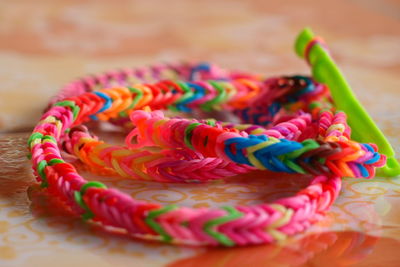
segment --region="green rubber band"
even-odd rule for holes
[[[64,100],[66,101],[61,101],[54,104],[54,106],[59,106],[70,107],[73,113],[73,115],[74,121],[78,115],[80,110],[79,106],[76,105],[76,103],[70,100]]]
[[[91,187],[102,188],[106,189],[108,187],[103,184],[103,183],[95,181],[92,181],[87,183],[81,187],[80,191],[75,191],[74,193],[74,197],[75,201],[81,208],[85,210],[85,213],[82,214],[82,217],[85,221],[94,217],[94,214],[89,208],[86,204],[83,199],[83,195],[84,195],[87,189]]]
[[[49,167],[50,166],[52,166],[59,163],[63,163],[66,162],[61,159],[55,158],[54,158],[52,159],[48,162]]]
[[[301,142],[303,146],[302,148],[294,151],[287,154],[282,155],[279,157],[283,163],[289,167],[289,168],[298,173],[305,174],[307,173],[301,166],[294,162],[301,155],[309,151],[317,148],[320,146],[315,140],[311,139],[308,139]]]
[[[192,139],[193,130],[198,126],[202,124],[200,123],[192,123],[185,129],[184,136],[184,141],[187,146],[192,149],[193,149],[192,143],[191,139]]]
[[[176,82],[179,87],[183,90],[184,94],[172,104],[168,106],[168,109],[175,112],[180,112],[180,110],[176,108],[176,105],[184,101],[188,98],[192,97],[194,94],[190,88],[186,83],[178,81],[179,82]]]
[[[322,106],[322,104],[318,102],[313,102],[309,104],[309,109],[312,110],[318,107]]]
[[[200,108],[208,112],[212,110],[214,106],[218,105],[221,102],[226,98],[227,94],[225,88],[222,86],[217,82],[213,81],[209,81],[210,84],[215,88],[217,92],[217,96],[214,98],[200,105]]]
[[[300,143],[304,146],[303,147],[299,149],[284,155],[286,157],[284,158],[292,159],[297,158],[301,155],[311,150],[316,149],[321,146],[315,140],[311,139],[307,139],[303,141]]]
[[[169,105],[168,104],[167,109],[173,112],[179,112],[179,110],[173,105]]]
[[[90,210],[83,200],[83,198],[79,191],[75,191],[74,193],[74,197],[75,201],[81,208],[85,210],[85,211],[86,212],[81,215],[82,219],[87,220],[88,220],[94,217],[94,214]]]
[[[98,188],[102,188],[106,189],[107,187],[106,185],[100,182],[96,181],[91,181],[85,184],[81,187],[80,191],[82,195],[86,192],[88,188],[93,187]]]
[[[148,215],[146,216],[145,221],[152,229],[162,236],[164,242],[171,242],[173,238],[168,234],[165,231],[155,220],[157,217],[161,215],[177,208],[177,206],[175,205],[168,205],[160,209],[154,210],[149,211]]]
[[[172,104],[168,106],[168,109],[175,112],[180,112],[180,110],[175,106],[178,104],[193,96],[194,94],[190,88],[186,83],[178,81],[177,83],[182,90],[183,90],[184,94]]]
[[[41,183],[41,187],[46,188],[44,187],[48,187],[48,183],[46,175],[44,170],[47,165],[47,161],[45,160],[43,160],[39,162],[37,168],[38,173],[41,178],[42,182]]]
[[[86,210],[87,208],[87,207],[82,198],[82,196],[79,191],[74,191],[74,198],[76,203],[82,208]]]
[[[28,139],[27,143],[28,147],[31,147],[31,143],[32,143],[34,139],[41,139],[43,136],[43,134],[39,132],[36,132],[31,135],[30,136]]]
[[[188,98],[192,97],[194,94],[190,88],[186,83],[177,81],[177,83],[179,87],[183,90],[184,94],[172,104],[167,107],[170,110],[176,112],[180,112],[180,111],[177,107],[176,109],[176,105],[180,103]]]
[[[212,118],[208,119],[207,119],[205,123],[208,125],[213,126],[213,128],[216,124],[216,120],[214,119],[210,119]]]
[[[44,135],[46,136],[43,136],[42,140],[47,140],[55,144],[57,144],[57,142],[55,138],[53,136],[49,135]]]
[[[128,117],[128,113],[126,111],[122,111],[118,113],[120,117]]]
[[[283,162],[284,164],[297,173],[304,174],[308,173],[301,167],[301,166],[297,164],[293,161],[289,159],[284,159]]]
[[[211,220],[206,223],[205,222],[204,228],[203,230],[212,237],[214,238],[222,244],[226,246],[234,246],[235,242],[233,241],[225,235],[220,233],[213,230],[215,227],[230,221],[234,220],[243,216],[243,214],[242,213],[238,211],[233,207],[226,206],[221,208],[225,209],[228,213],[228,215]]]
[[[134,108],[143,96],[143,92],[142,91],[132,87],[127,87],[131,93],[136,93],[136,95],[134,99],[133,99],[131,104],[123,111],[119,112],[119,115],[123,117],[127,117],[128,115],[127,110],[130,110]]]
[[[181,98],[177,100],[174,104],[178,104],[188,99],[189,98],[193,97],[194,94],[190,87],[185,83],[183,82],[178,81],[177,83],[181,88],[184,92],[184,93]]]

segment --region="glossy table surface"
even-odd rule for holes
[[[293,46],[295,36],[304,26],[310,26],[328,42],[334,57],[341,67],[357,95],[400,154],[400,79],[400,4],[397,0],[281,1],[176,1],[124,1],[52,1],[48,0],[32,1],[14,0],[0,3],[0,153],[0,266],[177,266],[181,267],[210,266],[400,266],[398,247],[400,243],[400,178],[377,178],[370,180],[344,178],[344,186],[338,200],[324,219],[303,234],[279,244],[230,249],[179,247],[140,241],[107,233],[78,219],[68,217],[34,181],[25,154],[26,139],[50,97],[65,83],[80,76],[119,67],[139,67],[162,61],[199,60],[214,62],[224,67],[253,71],[267,75],[309,73],[308,66],[294,55]],[[135,198],[167,204],[173,203],[197,207],[208,207],[235,204],[250,204],[268,201],[293,193],[306,185],[308,178],[262,172],[254,173],[206,185],[175,185],[126,180],[116,177],[98,177],[85,173],[85,177],[96,179],[127,192]],[[120,142],[122,137],[114,132],[106,132],[100,136],[111,142]]]

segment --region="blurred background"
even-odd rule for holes
[[[400,0],[347,0],[327,1],[311,0],[297,1],[233,0],[194,0],[190,1],[168,0],[112,0],[57,0],[14,0],[0,2],[0,131],[15,131],[30,130],[48,100],[66,83],[80,76],[113,68],[143,66],[162,61],[196,60],[211,61],[228,68],[257,71],[266,75],[309,72],[306,64],[293,53],[293,45],[296,34],[307,25],[326,39],[336,59],[342,67],[364,103],[377,101],[381,104],[394,97],[400,85]],[[374,115],[384,111],[378,105],[370,110]]]
[[[345,179],[341,195],[325,219],[303,234],[283,244],[234,249],[213,249],[178,247],[135,241],[129,238],[110,235],[65,215],[33,181],[29,164],[26,158],[26,139],[50,99],[66,83],[84,75],[101,72],[114,68],[140,67],[159,62],[172,62],[184,60],[210,61],[226,68],[257,72],[267,76],[282,74],[310,74],[306,63],[295,55],[293,48],[295,37],[305,27],[310,27],[326,40],[335,59],[344,72],[357,95],[400,154],[400,0],[291,0],[270,1],[264,0],[180,0],[34,0],[0,0],[0,266],[53,266],[56,261],[58,266],[177,266],[181,267],[262,266],[399,266],[400,229],[400,179],[377,178],[372,180]],[[277,179],[260,171],[251,177],[239,177],[228,182],[203,186],[150,183],[107,177],[95,178],[110,186],[119,188],[138,199],[155,201],[164,204],[174,203],[196,207],[208,207],[235,204],[245,205],[297,191],[307,183],[298,177]]]

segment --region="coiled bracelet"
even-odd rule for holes
[[[120,231],[136,237],[180,244],[236,246],[274,242],[303,231],[316,221],[320,220],[339,194],[342,176],[372,178],[376,168],[384,165],[386,157],[379,153],[376,145],[356,142],[350,139],[350,128],[346,122],[346,113],[335,111],[328,88],[309,77],[300,76],[265,78],[260,75],[225,70],[207,63],[183,63],[174,65],[164,64],[142,69],[125,69],[83,78],[68,85],[53,100],[35,128],[28,141],[34,173],[41,185],[60,200],[65,208],[91,222],[100,224],[107,229]],[[313,175],[310,185],[293,196],[284,198],[272,203],[249,206],[232,206],[198,209],[138,201],[115,189],[108,188],[100,182],[88,181],[78,174],[75,167],[64,159],[61,151],[76,157],[92,171],[104,175],[119,175],[126,178],[167,182],[203,183],[211,180],[225,178],[257,169],[270,171]],[[123,146],[107,144],[91,134],[83,124],[91,120],[109,121],[130,131]],[[221,110],[228,111],[240,118],[242,123],[230,123],[209,119],[191,119],[179,117],[166,117],[162,110],[185,113],[190,113],[194,110]]]

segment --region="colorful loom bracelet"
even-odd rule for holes
[[[166,119],[161,112],[133,111],[130,116],[136,128],[127,136],[127,147],[109,145],[90,135],[85,128],[71,129],[69,141],[64,146],[69,148],[70,153],[74,154],[94,171],[101,174],[119,174],[124,177],[131,177],[139,179],[175,182],[204,182],[249,171],[255,168],[292,173],[310,173],[316,175],[332,175],[355,177],[373,177],[375,166],[380,166],[384,158],[379,156],[370,146],[356,143],[348,140],[350,130],[346,123],[345,114],[340,112],[334,115],[327,110],[319,114],[313,111],[314,119],[310,114],[304,113],[287,121],[280,122],[268,129],[255,125],[239,125],[210,121],[201,121],[178,118]],[[114,102],[126,106],[116,92],[124,88],[100,90],[104,93],[112,92]],[[283,115],[288,119],[288,114],[280,112],[273,116],[273,120],[281,120]],[[130,144],[133,137],[138,140],[138,144]],[[318,121],[318,130],[312,122],[312,119]],[[318,138],[318,142],[310,139],[302,141],[308,137]],[[258,98],[265,95],[261,93],[253,98]],[[314,90],[309,88],[309,93],[314,94]],[[260,143],[269,143],[268,148]],[[270,89],[269,85],[261,89]],[[126,87],[124,94],[129,93]],[[328,130],[328,136],[323,136]],[[360,154],[360,149],[366,152]],[[236,155],[230,152],[236,150]],[[226,138],[225,145],[221,144]],[[218,150],[217,143],[221,143]],[[149,150],[149,145],[154,149]],[[156,146],[160,150],[154,150]],[[106,115],[102,114],[103,120]]]
[[[302,231],[321,218],[339,194],[342,176],[361,177],[373,177],[376,168],[384,165],[386,157],[378,153],[376,145],[358,143],[350,140],[350,129],[346,123],[346,115],[341,112],[334,113],[331,105],[327,88],[309,78],[300,76],[265,79],[258,75],[225,71],[209,64],[183,64],[178,66],[164,65],[138,71],[118,71],[85,78],[70,84],[53,101],[28,140],[35,175],[50,192],[61,199],[70,210],[88,220],[99,223],[106,228],[119,229],[132,236],[182,244],[227,246],[257,244],[273,242]],[[281,199],[272,204],[196,209],[171,205],[166,206],[135,200],[123,193],[97,182],[88,182],[77,173],[73,165],[64,161],[60,152],[60,145],[69,153],[75,155],[93,170],[99,170],[104,174],[119,174],[124,177],[169,182],[202,182],[234,175],[256,169],[266,169],[277,172],[306,173],[314,175],[310,185],[292,197]],[[81,124],[90,120],[111,120],[117,124],[126,124],[128,116],[133,123],[133,129],[127,137],[127,147],[107,145],[90,134]],[[226,109],[237,115],[245,122],[260,125],[238,125],[207,120],[198,120],[178,118],[166,118],[159,110],[168,108],[176,111],[189,112],[193,109]],[[193,166],[200,166],[205,170],[194,174]]]

